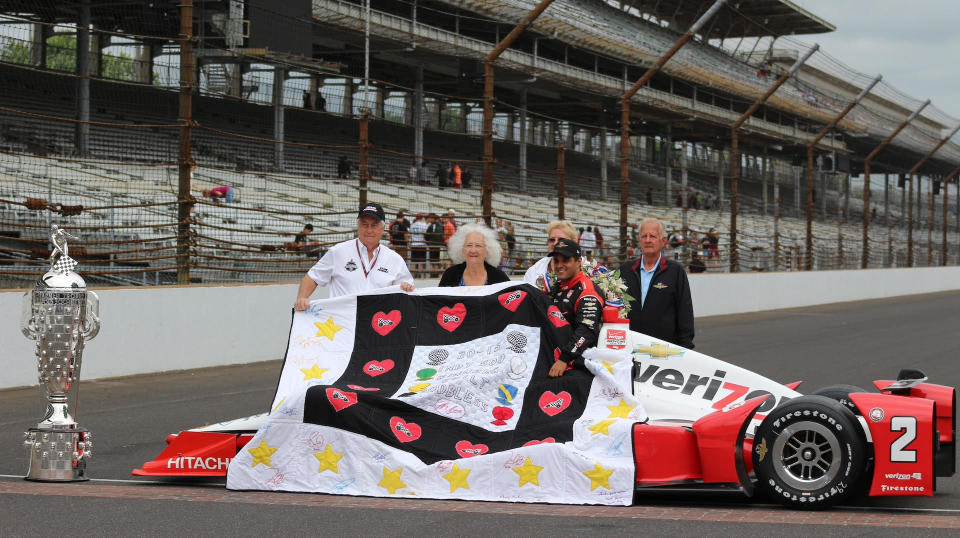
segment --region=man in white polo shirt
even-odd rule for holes
[[[339,243],[330,248],[323,256],[307,273],[301,282],[295,304],[295,310],[304,310],[309,307],[309,297],[318,286],[329,286],[329,297],[335,297],[350,294],[354,294],[399,284],[404,291],[409,292],[414,290],[413,279],[404,260],[397,253],[379,243],[384,231],[384,211],[378,203],[368,203],[361,206],[358,216],[358,229],[357,238]]]

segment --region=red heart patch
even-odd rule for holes
[[[348,388],[355,390],[362,391],[378,391],[381,389],[377,388],[370,388],[364,387],[357,385],[350,384],[349,383]]]
[[[499,295],[498,299],[501,305],[512,312],[516,312],[518,308],[527,295],[527,292],[522,290],[515,290],[513,291],[504,293]]]
[[[466,440],[458,441],[455,446],[456,453],[463,458],[467,458],[481,455],[488,452],[488,446],[483,444],[477,444],[475,445]]]
[[[338,412],[357,403],[358,398],[356,393],[348,392],[335,388],[331,387],[326,389],[326,395],[328,400],[335,410]]]
[[[385,336],[398,326],[401,320],[401,314],[399,310],[394,310],[387,314],[381,311],[374,314],[371,323],[373,330],[382,336]]]
[[[437,314],[437,322],[447,331],[452,332],[458,328],[462,323],[466,314],[466,308],[462,303],[458,303],[451,307],[442,307]]]
[[[546,391],[541,396],[538,403],[541,410],[549,416],[554,416],[562,412],[568,408],[572,400],[571,395],[566,391],[556,394],[551,391]]]
[[[409,423],[399,417],[393,416],[389,422],[391,431],[397,438],[400,442],[405,443],[414,441],[420,437],[422,432],[421,428],[418,424],[410,422]]]
[[[391,370],[394,366],[394,361],[388,359],[381,361],[371,360],[364,365],[363,370],[368,375],[375,377],[383,374]]]
[[[548,310],[548,318],[552,324],[556,327],[560,327],[564,326],[569,325],[569,323],[564,316],[560,311],[555,305],[551,305]]]
[[[532,440],[527,442],[522,445],[524,447],[537,445],[542,444],[548,444],[555,443],[555,439],[553,437],[549,437],[542,440]]]

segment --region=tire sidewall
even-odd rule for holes
[[[839,402],[823,396],[804,396],[793,400],[773,410],[758,428],[754,441],[753,457],[754,467],[760,487],[779,502],[788,506],[813,509],[826,507],[838,502],[857,488],[865,468],[866,446],[860,425],[853,414]],[[776,473],[774,466],[779,464],[779,455],[773,453],[774,443],[790,426],[807,421],[822,425],[835,437],[840,448],[839,472],[831,481],[818,489],[802,490],[784,482]]]

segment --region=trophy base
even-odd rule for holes
[[[89,479],[86,475],[86,460],[90,454],[90,435],[87,429],[77,427],[70,429],[31,428],[25,434],[24,445],[30,453],[29,467],[25,479],[35,481],[62,482],[85,481]]]

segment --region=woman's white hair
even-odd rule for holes
[[[467,237],[473,233],[480,233],[484,238],[485,246],[487,253],[485,261],[492,266],[497,267],[502,257],[502,248],[498,239],[497,233],[483,223],[471,223],[460,226],[457,230],[450,238],[447,245],[450,259],[456,264],[462,263],[466,260],[463,252],[463,248]]]

